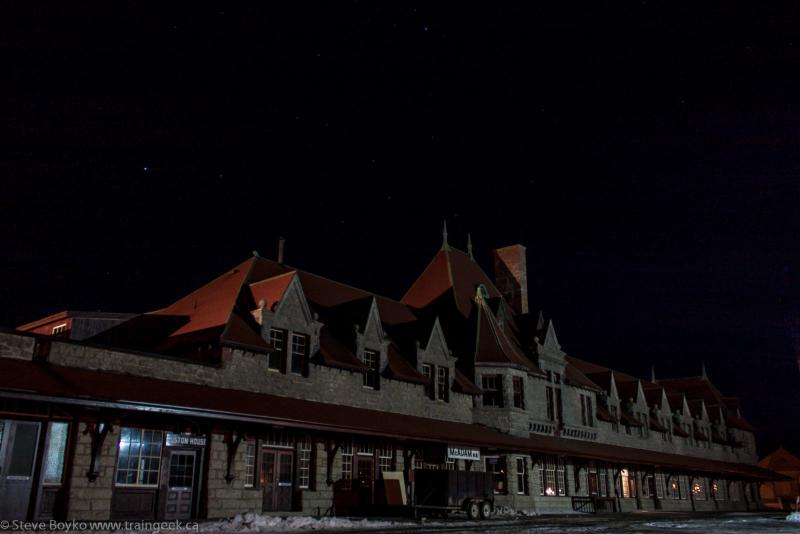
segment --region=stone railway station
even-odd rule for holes
[[[493,277],[488,276],[471,255],[450,246],[445,233],[442,247],[400,301],[341,283],[256,255],[165,308],[142,314],[63,312],[0,334],[0,517],[7,519],[196,519],[226,517],[249,510],[279,514],[381,514],[398,502],[385,483],[391,472],[413,490],[414,472],[420,469],[485,471],[492,474],[496,504],[533,512],[588,512],[758,510],[760,484],[782,476],[758,466],[753,432],[734,397],[725,396],[705,377],[643,379],[564,353],[547,313],[529,309],[525,247],[514,245],[494,251]]]

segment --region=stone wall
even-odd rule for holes
[[[119,426],[114,426],[112,431],[108,433],[104,441],[96,466],[99,476],[93,481],[89,481],[86,474],[90,467],[91,455],[91,439],[86,430],[86,423],[81,422],[79,426],[77,437],[69,498],[68,519],[85,520],[110,520],[112,494],[117,448],[119,437]]]
[[[422,385],[382,378],[379,391],[362,387],[362,374],[310,363],[308,377],[268,370],[265,355],[236,350],[226,350],[221,367],[204,365],[150,355],[116,351],[63,342],[53,342],[49,358],[52,364],[147,376],[158,379],[187,382],[221,388],[241,390],[404,414],[461,422],[472,422],[472,396],[451,392],[449,402],[431,400],[426,396]]]

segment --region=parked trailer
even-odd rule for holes
[[[445,512],[452,511],[466,511],[469,519],[486,519],[490,517],[494,509],[494,482],[492,473],[451,470],[431,470],[423,469],[414,471],[413,507],[415,517],[419,511],[428,510]]]

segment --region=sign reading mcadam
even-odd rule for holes
[[[456,447],[448,446],[448,450],[447,452],[448,458],[454,459],[473,460],[473,461],[480,460],[480,449],[476,448],[460,447]]]

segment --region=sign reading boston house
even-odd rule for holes
[[[480,461],[480,449],[476,448],[456,447],[448,446],[448,450],[447,452],[448,458],[452,459],[475,460]]]
[[[196,446],[205,447],[207,442],[206,436],[202,436],[186,434],[181,434],[168,432],[166,435],[166,447],[177,446]]]

